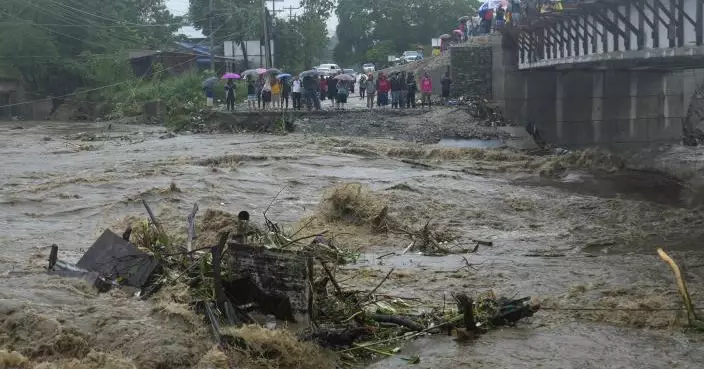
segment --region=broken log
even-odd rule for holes
[[[425,327],[407,317],[401,316],[392,315],[384,314],[372,314],[368,317],[376,322],[385,323],[390,323],[405,327],[413,331],[422,331]]]
[[[463,316],[463,324],[465,328],[469,331],[476,331],[477,329],[476,322],[474,316],[474,304],[473,299],[464,293],[457,294],[452,294],[457,303],[458,310]]]
[[[54,266],[55,266],[58,259],[58,247],[56,244],[52,244],[50,253],[49,260],[48,270],[53,270]]]
[[[212,260],[213,286],[217,306],[220,311],[225,312],[225,303],[227,299],[223,288],[221,270],[221,260],[222,252],[229,236],[229,232],[224,232],[220,234],[218,245],[211,248]]]
[[[322,347],[329,348],[348,348],[352,346],[354,342],[363,337],[371,336],[376,330],[374,327],[352,327],[354,328],[336,329],[323,329],[304,333],[306,334],[299,335],[299,339],[303,341],[312,341]]]

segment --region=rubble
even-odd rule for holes
[[[479,296],[476,302],[464,290],[455,294],[457,309],[423,309],[396,298],[375,293],[393,273],[393,268],[368,291],[345,290],[336,279],[336,266],[350,261],[350,252],[339,248],[321,232],[305,235],[305,225],[292,234],[269,219],[264,211],[265,225],[261,228],[250,223],[249,212],[243,211],[236,217],[228,215],[207,218],[222,220],[216,225],[202,225],[217,230],[217,244],[194,248],[197,206],[184,218],[189,232],[183,245],[175,244],[177,237],[170,236],[149,205],[143,201],[149,219],[125,230],[122,237],[106,229],[75,266],[58,259],[58,246],[53,245],[48,268],[50,273],[87,280],[101,292],[114,288],[133,289],[143,299],[150,298],[163,287],[183,286],[187,291],[179,294],[178,300],[187,303],[190,309],[201,314],[210,327],[214,343],[252,367],[268,367],[257,359],[264,357],[279,363],[270,367],[325,367],[334,360],[329,357],[353,361],[391,352],[387,345],[396,341],[407,340],[422,335],[455,331],[479,334],[497,326],[514,324],[522,318],[531,316],[537,309],[527,298],[516,299],[498,298],[490,291]],[[388,215],[388,206],[358,184],[337,187],[324,199],[322,208],[330,219],[355,224],[366,224],[379,232],[388,232],[401,226]],[[452,253],[436,241],[443,238],[427,224],[420,231],[410,231],[418,248],[429,253]],[[287,362],[286,354],[291,350],[304,352],[322,365],[309,366]],[[290,333],[276,327],[283,321],[292,324]],[[475,240],[474,252],[479,244],[490,246],[491,242]]]

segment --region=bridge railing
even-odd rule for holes
[[[555,66],[561,64],[588,63],[627,59],[637,59],[674,56],[704,55],[704,1],[698,0],[579,0],[568,3],[564,2],[560,9],[545,10],[546,1],[527,0],[522,8],[522,16],[517,23],[507,25],[504,32],[512,35],[518,46],[518,64],[520,69]]]

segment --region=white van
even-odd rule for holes
[[[341,69],[337,64],[320,64],[319,66],[315,68],[317,70],[327,75],[335,75],[342,70]]]

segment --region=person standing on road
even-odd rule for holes
[[[281,108],[281,104],[282,80],[273,76],[271,77],[272,95],[272,105],[273,109]]]
[[[248,96],[247,97],[248,109],[251,111],[255,109],[255,101],[257,100],[257,96],[255,84],[251,79],[248,79],[247,84],[247,92]]]
[[[391,84],[388,78],[384,73],[380,73],[378,82],[377,83],[377,103],[378,107],[385,107],[388,105],[389,93],[391,89]]]
[[[399,106],[402,110],[406,108],[406,101],[408,93],[408,88],[406,72],[404,70],[399,76],[400,93],[399,102]]]
[[[264,76],[260,74],[255,84],[255,92],[257,96],[257,105],[258,109],[262,109],[262,93],[264,85]]]
[[[399,107],[400,90],[399,77],[398,72],[397,72],[392,75],[390,82],[391,86],[391,104],[393,109],[395,109]]]
[[[407,76],[406,82],[408,87],[408,92],[406,100],[406,108],[411,108],[416,109],[416,93],[418,88],[416,80],[413,72],[409,72]]]
[[[322,76],[321,78],[320,76],[319,87],[319,91],[320,95],[318,100],[323,101],[325,100],[327,96],[328,86],[327,82],[328,82],[326,77]]]
[[[234,84],[232,79],[228,79],[228,81],[226,85],[225,86],[226,98],[227,110],[230,111],[234,111],[235,101],[235,95],[236,93]]]
[[[311,76],[307,76],[303,78],[302,84],[305,94],[305,100],[308,112],[315,106],[316,109],[319,109],[319,100],[317,95],[317,91],[319,88],[319,83],[316,79]]]
[[[367,80],[367,76],[365,74],[361,74],[360,78],[359,79],[359,91],[360,97],[363,101],[365,99],[366,85]]]
[[[269,106],[271,102],[272,98],[272,84],[270,79],[266,78],[264,81],[264,84],[262,88],[262,95],[263,109],[266,110]]]
[[[421,82],[421,91],[422,93],[421,108],[425,108],[426,101],[430,110],[431,108],[431,97],[433,89],[431,76],[426,72]]]
[[[370,110],[374,107],[375,103],[376,88],[376,84],[374,80],[373,79],[373,75],[371,74],[370,73],[365,82],[366,98],[367,98],[366,105]]]
[[[327,95],[328,97],[331,101],[331,107],[335,108],[335,101],[337,94],[337,80],[331,77],[328,77],[327,82]]]
[[[280,103],[282,110],[283,108],[288,109],[289,105],[289,98],[291,94],[291,85],[288,80],[288,78],[285,78],[281,80],[281,99]],[[285,108],[284,105],[284,101],[285,103]]]
[[[301,81],[300,81],[298,76],[295,76],[292,85],[293,108],[295,110],[300,110],[301,108]]]
[[[442,94],[442,101],[443,105],[447,104],[450,94],[450,89],[452,82],[452,81],[449,75],[449,72],[445,72],[441,80]]]
[[[346,81],[341,79],[337,81],[336,87],[337,93],[336,100],[336,104],[338,109],[343,109],[349,95],[349,86],[352,81]]]

